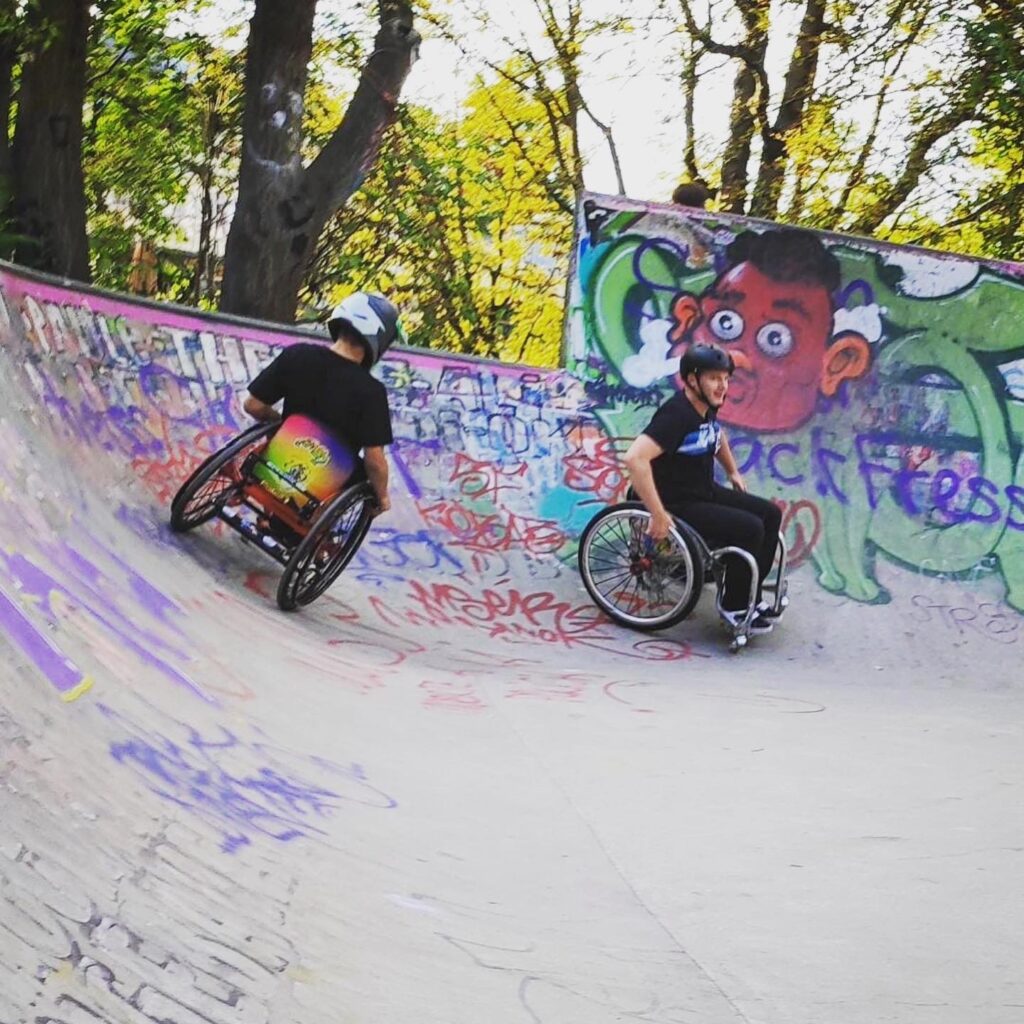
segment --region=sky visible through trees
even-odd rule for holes
[[[78,0],[0,0],[0,242],[6,255],[43,270],[274,321],[318,319],[346,288],[373,287],[397,295],[424,341],[460,351],[545,362],[554,358],[576,198],[583,189],[667,202],[677,181],[699,175],[718,189],[717,210],[1002,259],[1024,260],[1024,8],[1018,0],[630,0],[291,0],[97,0],[82,19]]]

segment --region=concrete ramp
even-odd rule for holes
[[[178,538],[166,528],[169,499],[195,463],[246,425],[239,404],[249,378],[298,333],[70,288],[6,267],[0,278],[0,1023],[327,1024],[878,1024],[1019,1024],[1024,1004],[1021,604],[1020,394],[1009,317],[1020,286],[1014,268],[981,267],[927,323],[905,292],[867,296],[870,283],[896,280],[868,245],[839,239],[843,277],[828,346],[862,336],[872,359],[809,405],[792,389],[777,400],[787,424],[731,424],[752,488],[784,502],[795,560],[792,609],[780,628],[730,656],[708,592],[692,619],[660,635],[629,634],[598,615],[577,579],[573,544],[591,514],[622,493],[619,447],[673,384],[665,369],[687,311],[728,268],[722,253],[746,226],[588,196],[581,215],[564,370],[549,372],[406,350],[382,365],[395,409],[395,504],[330,593],[297,615],[276,610],[277,565],[215,525]],[[950,336],[952,324],[974,326],[973,348]]]

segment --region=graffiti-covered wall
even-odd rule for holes
[[[982,601],[1024,611],[1024,270],[673,208],[588,195],[581,204],[568,310],[565,370],[541,371],[419,351],[393,351],[378,369],[390,392],[396,441],[390,452],[398,502],[370,533],[347,574],[369,589],[375,629],[467,625],[488,638],[636,649],[597,614],[580,590],[573,558],[576,538],[596,508],[624,494],[621,451],[675,387],[678,353],[692,337],[714,340],[732,350],[738,367],[722,417],[750,487],[780,503],[794,564],[811,565],[822,588],[854,601],[884,602],[881,565],[983,585]],[[160,551],[179,552],[162,525],[169,500],[192,467],[249,423],[240,408],[246,385],[281,347],[311,335],[72,289],[9,268],[0,272],[0,337],[12,360],[5,401],[34,423],[0,421],[0,528],[9,542],[0,555],[0,620],[63,694],[77,694],[85,675],[61,647],[60,629],[75,624],[101,662],[110,644],[178,682],[194,686],[179,608],[155,581],[117,558],[113,538],[96,534],[107,499],[113,519]],[[79,462],[49,503],[36,501],[51,532],[24,531],[25,492],[45,494],[61,466],[40,482],[28,446],[33,430],[50,431]],[[993,611],[966,611],[990,633]],[[642,648],[646,656],[671,656],[670,646]],[[235,572],[226,543],[220,576]]]
[[[247,568],[236,537],[214,523],[197,532],[200,541],[183,546],[166,527],[169,501],[194,466],[251,423],[240,407],[248,383],[282,347],[314,336],[72,288],[10,268],[0,271],[0,334],[6,370],[0,382],[0,626],[67,701],[88,688],[96,665],[155,673],[206,698],[247,691],[227,655],[198,639],[197,614],[227,617],[226,603],[247,590],[270,600],[278,568],[266,559],[265,571]],[[378,370],[389,391],[396,444],[389,450],[396,501],[391,512],[375,524],[334,596],[354,589],[370,601],[358,615],[346,607],[346,621],[373,632],[373,643],[389,642],[397,630],[470,629],[484,640],[541,646],[553,653],[588,646],[656,659],[687,656],[688,644],[624,636],[599,614],[580,589],[574,561],[575,539],[596,508],[622,493],[623,481],[615,449],[591,414],[585,390],[571,375],[416,351],[392,351]],[[161,559],[201,558],[215,582],[210,593],[182,597],[170,590]],[[124,529],[153,557],[148,567],[120,555]],[[335,646],[329,654],[336,665],[345,651]],[[544,658],[535,650],[535,676]]]
[[[622,489],[617,463],[592,416],[582,387],[567,374],[414,351],[392,352],[377,369],[389,392],[395,438],[391,456],[398,488],[413,500],[417,538],[429,534],[454,549],[440,558],[462,566],[502,565],[522,556],[536,574],[558,570],[538,564],[564,558],[595,503]],[[248,383],[283,346],[316,338],[316,334],[237,323],[184,310],[132,302],[102,293],[67,289],[11,271],[0,272],[0,324],[5,348],[20,356],[30,397],[68,441],[81,449],[106,452],[160,502],[167,502],[193,466],[252,422],[240,409]],[[388,567],[371,555],[362,559],[368,569]]]
[[[567,367],[583,384],[589,404],[611,437],[628,438],[643,428],[655,406],[679,387],[678,356],[692,340],[716,342],[732,352],[737,368],[721,417],[749,486],[783,505],[788,537],[799,557],[812,557],[821,587],[860,601],[885,601],[875,570],[882,557],[927,573],[974,577],[999,575],[1009,606],[1024,611],[1024,269],[674,207],[590,195],[580,203],[566,351]]]

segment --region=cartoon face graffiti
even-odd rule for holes
[[[716,343],[728,349],[737,365],[721,420],[741,427],[766,431],[795,429],[814,413],[818,391],[827,396],[834,395],[842,381],[862,376],[870,365],[870,347],[862,336],[848,330],[832,338],[833,312],[832,293],[839,283],[839,264],[812,233],[786,228],[757,235],[745,231],[727,248],[728,267],[701,296],[683,293],[675,300],[672,313],[675,322],[668,339],[678,345],[672,354],[679,355],[692,342]]]

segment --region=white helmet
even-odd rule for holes
[[[346,298],[334,308],[327,323],[332,339],[337,340],[342,327],[352,328],[363,341],[367,350],[362,363],[367,369],[375,364],[400,335],[399,316],[396,307],[380,294],[356,292]]]

